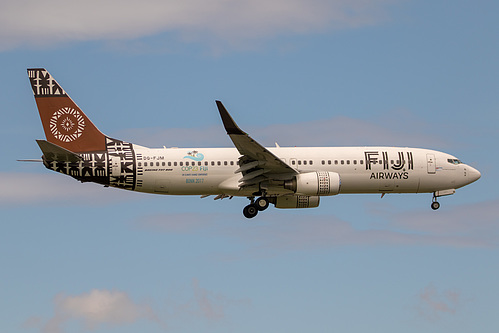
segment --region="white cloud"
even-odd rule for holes
[[[418,310],[420,316],[431,321],[437,321],[444,314],[449,314],[454,315],[461,302],[461,295],[460,291],[454,290],[445,290],[440,293],[434,285],[430,284],[420,292]]]
[[[469,247],[484,247],[493,248],[499,246],[499,227],[497,223],[497,217],[499,213],[499,200],[490,201],[456,206],[449,210],[441,211],[423,211],[397,212],[393,213],[386,210],[382,211],[378,210],[371,210],[370,213],[383,217],[391,222],[389,227],[406,233],[410,233],[418,235],[429,244],[446,246]]]
[[[0,173],[0,182],[2,185],[0,192],[0,206],[13,205],[40,204],[59,204],[63,203],[80,204],[103,204],[123,200],[137,200],[137,193],[133,193],[117,189],[105,188],[101,185],[90,183],[81,183],[65,175],[51,172],[41,174],[25,173]]]
[[[60,294],[56,296],[55,301],[54,316],[46,322],[43,328],[43,333],[60,333],[65,331],[64,326],[67,322],[75,320],[83,323],[86,329],[92,330],[104,325],[112,325],[116,326],[134,323],[140,319],[155,320],[156,316],[150,306],[138,304],[132,301],[126,293],[119,291],[98,290],[96,289],[86,294],[71,296]]]
[[[272,125],[262,129],[254,131],[254,137],[261,138],[262,142],[272,142],[276,140],[282,145],[297,146],[370,146],[378,145],[399,146],[426,147],[433,147],[446,145],[443,139],[435,135],[429,135],[421,131],[415,130],[407,129],[402,118],[393,121],[388,125],[386,124],[380,125],[373,121],[357,119],[349,117],[339,116],[336,117],[292,124],[276,125]]]
[[[334,216],[314,215],[305,221],[303,215],[291,215],[284,211],[266,211],[257,217],[258,221],[247,227],[240,229],[241,217],[228,214],[177,214],[142,217],[136,221],[137,226],[155,231],[188,235],[201,233],[234,239],[247,246],[246,250],[249,255],[268,255],[291,250],[311,250],[341,246],[437,246],[459,248],[495,248],[499,246],[499,227],[496,222],[496,217],[499,212],[499,201],[460,206],[448,211],[426,212],[405,211],[401,213],[399,210],[379,212],[366,211],[368,215],[375,214],[388,222],[358,229],[351,221],[345,221]]]
[[[206,320],[212,322],[218,322],[226,318],[225,313],[229,307],[244,306],[251,303],[249,299],[235,300],[202,287],[198,279],[194,278],[186,295],[178,294],[178,290],[171,292],[176,298],[181,297],[185,300],[174,300],[170,295],[163,304],[163,312],[159,313],[148,304],[134,302],[126,292],[114,290],[101,290],[95,289],[87,293],[76,295],[57,294],[54,300],[54,315],[47,320],[37,316],[30,317],[24,322],[23,327],[29,329],[37,329],[44,333],[64,333],[69,330],[66,326],[76,323],[81,324],[83,330],[92,330],[114,326],[130,325],[142,320],[154,322],[166,331],[169,326],[189,326],[194,319]],[[167,323],[163,322],[163,318],[167,319]]]
[[[290,124],[277,124],[264,127],[251,129],[243,124],[237,124],[258,142],[266,146],[273,146],[276,141],[282,146],[372,146],[376,145],[438,148],[450,146],[448,142],[440,136],[423,132],[417,129],[424,128],[431,128],[430,124],[417,127],[413,130],[405,126],[407,118],[400,117],[387,125],[380,125],[375,122],[347,117],[340,116],[331,118]],[[131,142],[150,147],[172,146],[189,147],[197,147],[201,145],[205,147],[233,147],[221,124],[217,126],[199,128],[181,129],[177,128],[167,129],[154,128],[142,129],[130,129],[117,132],[115,136]],[[416,119],[410,118],[413,123]],[[188,132],[189,136],[184,135]]]
[[[115,137],[144,146],[152,148],[159,148],[164,146],[169,147],[231,147],[231,142],[221,124],[219,126],[215,126],[200,128],[143,128],[121,130],[113,133],[113,137]]]
[[[193,318],[197,318],[211,322],[220,322],[226,318],[226,312],[231,308],[250,305],[251,301],[248,299],[232,299],[220,293],[217,293],[202,286],[198,279],[194,278],[193,277],[191,286],[192,290],[192,295],[184,302],[176,303],[170,302],[171,322],[181,321],[190,322]]]
[[[276,0],[272,1],[256,0],[149,0],[140,1],[124,0],[118,2],[110,0],[67,1],[61,0],[22,0],[18,1],[2,1],[0,13],[0,51],[22,45],[38,45],[43,46],[63,42],[80,41],[132,39],[167,32],[178,33],[183,40],[198,41],[222,41],[229,44],[242,46],[249,41],[285,34],[301,34],[336,29],[353,28],[373,24],[386,19],[385,6],[395,0]]]
[[[225,297],[219,296],[214,296],[211,292],[204,288],[199,285],[199,281],[197,279],[193,279],[193,287],[194,295],[198,310],[202,317],[212,320],[218,320],[224,318],[224,309],[226,301]]]

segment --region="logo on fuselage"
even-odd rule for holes
[[[59,140],[65,142],[71,142],[79,138],[82,134],[85,126],[85,122],[83,116],[76,110],[72,108],[68,107],[64,107],[57,111],[53,114],[50,120],[50,130],[54,137]]]
[[[364,152],[365,156],[365,160],[366,170],[371,170],[373,165],[379,164],[385,170],[389,170],[391,169],[397,171],[414,170],[414,163],[413,156],[412,152],[406,152],[405,155],[403,151],[397,152],[398,157],[395,161],[389,159],[388,152],[370,151]]]
[[[382,180],[407,180],[409,177],[409,171],[414,169],[414,164],[413,153],[411,152],[397,151],[397,159],[390,159],[387,151],[364,151],[366,170],[372,170],[377,168],[373,166],[379,165],[378,170],[381,168],[383,171],[372,172],[369,179]]]
[[[204,159],[204,155],[203,154],[198,152],[199,151],[190,151],[192,152],[188,152],[186,156],[184,156],[184,158],[193,159],[191,160],[198,161],[202,161]]]

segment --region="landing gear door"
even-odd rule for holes
[[[436,170],[435,155],[433,154],[427,154],[427,170],[428,174],[435,174]]]

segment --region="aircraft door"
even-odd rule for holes
[[[428,174],[435,174],[436,170],[435,154],[427,154],[427,170]]]
[[[111,163],[111,176],[116,178],[120,177],[121,173],[121,160],[120,156],[115,156],[111,155],[110,157]]]

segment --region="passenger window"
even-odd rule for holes
[[[335,160],[334,163],[336,166],[338,164],[338,160]]]
[[[160,167],[159,166],[159,162],[156,162],[156,166]]]
[[[186,162],[186,166],[189,166],[189,162]]]
[[[179,162],[179,165],[182,166],[183,166],[183,162]]]
[[[304,165],[307,165],[307,161],[305,159],[303,162]]]
[[[353,164],[356,165],[357,164],[357,160],[353,160]]]
[[[298,165],[301,165],[301,160],[298,160]]]
[[[230,161],[230,165],[233,166],[234,165],[234,161]]]
[[[205,161],[205,166],[208,166],[208,161]]]
[[[325,160],[322,160],[321,163],[323,165],[325,165]]]
[[[341,160],[341,165],[344,165],[344,160]]]
[[[175,160],[174,165],[175,166],[177,166],[177,162]]]
[[[226,161],[224,161],[224,166],[227,166],[228,164],[228,162]]]
[[[311,159],[309,162],[310,165],[313,165],[313,161]]]
[[[221,161],[217,161],[217,165],[220,166],[221,166]]]
[[[346,163],[348,165],[350,165],[350,160],[347,160]]]
[[[162,162],[162,166],[165,166],[165,162]]]
[[[328,164],[331,165],[332,164],[331,160],[328,160]]]
[[[361,160],[359,161],[361,165],[363,164],[363,160]]]
[[[292,161],[292,165],[295,165],[295,162],[297,161],[293,160]]]
[[[170,167],[171,166],[171,162],[168,162],[168,166]]]
[[[142,164],[141,162],[138,162],[138,163],[139,168]]]
[[[198,166],[201,166],[202,163],[200,162],[198,162]]]

